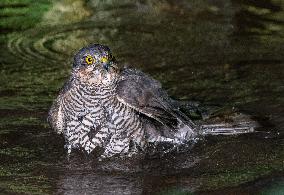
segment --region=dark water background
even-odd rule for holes
[[[109,0],[105,1],[93,0],[86,1],[76,0],[47,1],[41,0],[1,0],[0,5],[0,40],[1,44],[0,57],[0,194],[188,194],[192,192],[199,194],[284,194],[284,45],[284,3],[280,0],[239,1],[235,0],[162,0],[158,1],[150,0]],[[139,158],[130,160],[118,159],[106,162],[95,162],[80,153],[76,154],[67,162],[63,138],[53,132],[46,123],[47,111],[58,90],[69,75],[74,52],[88,43],[101,43],[109,46],[119,61],[143,70],[162,82],[165,89],[175,98],[197,100],[205,104],[214,104],[235,107],[258,118],[264,126],[259,133],[246,135],[209,137],[199,142],[191,149],[159,156]]]

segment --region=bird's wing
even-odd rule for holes
[[[188,126],[192,129],[196,128],[195,127],[194,123],[182,112],[178,108],[167,94],[162,88],[160,83],[154,79],[138,70],[132,69],[124,69],[121,73],[121,78],[118,83],[117,90],[118,100],[139,112],[155,120],[164,125],[168,126],[172,128],[177,129],[181,123]]]
[[[65,118],[62,106],[62,101],[64,98],[68,93],[73,83],[71,79],[67,81],[61,89],[58,96],[53,103],[48,113],[47,121],[53,129],[59,133],[60,133],[64,130],[65,126]]]

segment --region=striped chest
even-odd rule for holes
[[[142,147],[144,144],[144,134],[142,122],[139,117],[136,111],[119,101],[116,96],[115,88],[99,88],[95,90],[89,90],[81,86],[76,86],[69,91],[67,96],[62,101],[62,109],[66,119],[65,123],[67,128],[64,133],[70,146],[70,148],[79,146],[84,148],[86,151],[90,152],[97,146],[104,147],[106,155],[109,156],[113,154],[124,152],[128,152],[131,141]]]

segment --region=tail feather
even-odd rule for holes
[[[227,122],[221,121],[220,122],[220,118],[211,119],[200,125],[200,134],[207,135],[229,135],[242,134],[255,132],[255,128],[259,127],[259,124],[249,116],[244,114],[238,113],[234,113],[229,116],[227,116]]]
[[[238,134],[251,133],[255,131],[255,128],[251,126],[242,126],[228,127],[227,125],[221,124],[214,124],[210,125],[202,125],[200,129],[201,129],[201,134],[206,135],[233,135]]]

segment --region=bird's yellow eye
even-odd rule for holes
[[[102,57],[101,60],[102,63],[106,63],[108,60],[108,58],[106,57]]]
[[[94,58],[92,56],[88,55],[85,59],[86,63],[89,65],[93,64],[94,62]]]

